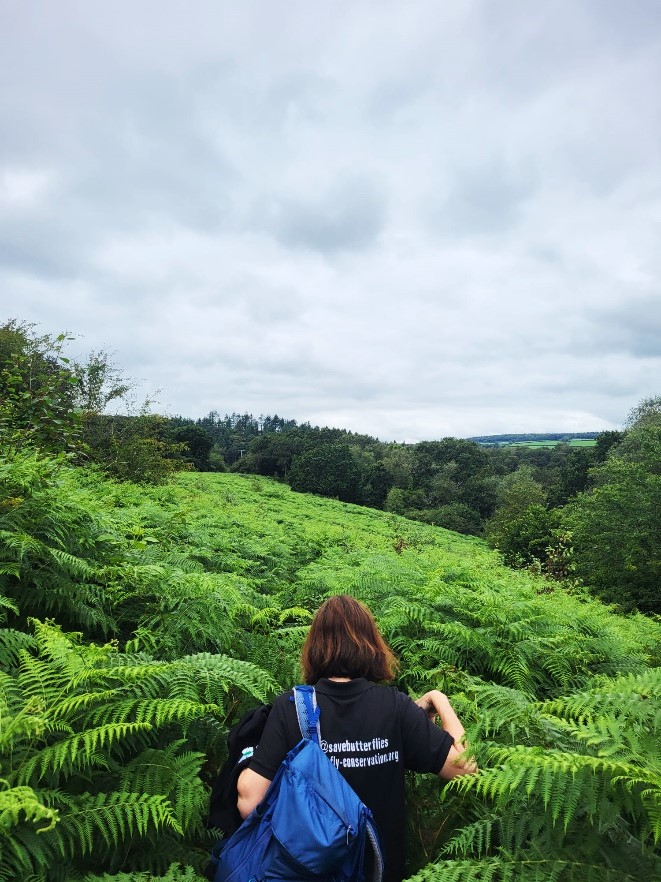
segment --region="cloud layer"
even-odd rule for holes
[[[553,4],[465,2],[247,2],[240,4],[161,2],[98,4],[41,1],[28,5],[10,2],[0,12],[0,302],[6,315],[39,322],[43,331],[80,333],[79,350],[111,348],[126,373],[161,389],[165,409],[191,416],[245,410],[341,426],[397,440],[516,431],[596,430],[617,425],[640,398],[657,393],[661,351],[661,107],[661,12],[655,0],[562,0]]]

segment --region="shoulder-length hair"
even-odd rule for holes
[[[372,681],[392,680],[395,674],[399,663],[380,633],[372,614],[366,606],[349,595],[335,595],[325,601],[315,615],[301,653],[301,663],[306,684],[313,684],[323,677],[345,677],[352,678],[363,677]]]

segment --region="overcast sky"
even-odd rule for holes
[[[240,0],[106,0],[0,0],[0,322],[11,317],[37,322],[42,332],[74,331],[73,353],[110,349],[125,373],[160,393],[160,411],[197,417],[214,410],[274,414],[403,441],[515,431],[581,431],[617,427],[640,398],[661,393],[661,8],[660,0],[432,0]]]

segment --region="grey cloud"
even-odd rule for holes
[[[517,170],[497,158],[488,163],[458,170],[453,174],[445,193],[441,193],[435,197],[434,201],[428,200],[425,211],[433,227],[441,233],[453,236],[502,234],[507,232],[517,223],[526,200],[531,197],[536,185],[535,177],[525,164]]]
[[[657,0],[558,0],[552,4],[483,0],[441,5],[432,1],[351,4],[339,18],[336,3],[293,0],[285,7],[257,0],[227,5],[201,0],[191,9],[172,0],[83,5],[77,0],[15,4],[0,28],[0,127],[0,174],[46,175],[50,185],[20,205],[7,198],[0,226],[0,294],[11,314],[40,323],[44,333],[69,329],[84,336],[80,348],[111,348],[128,375],[147,377],[171,409],[195,416],[211,409],[282,413],[398,438],[515,430],[600,428],[597,418],[617,421],[640,398],[656,392],[661,321],[655,299],[660,277],[654,226],[658,213],[660,20]],[[625,288],[622,278],[647,279]]]
[[[431,85],[424,78],[416,79],[409,77],[404,77],[399,79],[391,79],[378,85],[369,95],[366,104],[366,112],[368,119],[380,124],[388,124],[396,121],[398,115],[411,115],[417,101],[429,95],[431,90]]]
[[[374,246],[386,222],[386,197],[383,187],[378,185],[370,178],[363,176],[352,176],[338,181],[320,198],[293,198],[281,196],[260,202],[256,207],[255,224],[269,231],[283,245],[290,248],[302,248],[330,254],[343,251],[362,251]]]
[[[281,412],[302,422],[312,407],[318,408],[321,401],[326,406],[336,410],[349,408],[358,412],[361,408],[370,407],[381,397],[383,390],[378,378],[365,377],[323,363],[310,352],[275,355],[265,350],[255,338],[252,352],[230,358],[224,356],[209,364],[204,372],[196,375],[196,399],[194,407],[190,402],[189,378],[183,377],[179,368],[173,369],[170,375],[165,375],[166,382],[164,402],[170,409],[197,418],[212,409],[243,410],[247,408],[257,412]],[[149,364],[140,369],[148,370]]]
[[[661,11],[658,0],[633,0],[624,4],[618,0],[584,0],[585,8],[590,13],[589,22],[598,34],[597,44],[605,47],[610,53],[615,49],[622,54],[637,50],[642,47],[659,41],[659,26],[661,22]]]
[[[72,276],[76,271],[76,261],[70,252],[68,240],[64,242],[64,248],[58,248],[58,244],[51,235],[57,231],[46,228],[43,236],[39,235],[39,230],[32,227],[28,230],[14,227],[8,228],[0,222],[0,265],[7,269],[40,277],[59,279]]]
[[[495,4],[488,0],[479,0],[477,13],[473,19],[473,39],[479,41],[479,53],[476,58],[481,79],[486,87],[498,92],[508,101],[525,101],[567,82],[578,82],[581,76],[600,64],[612,67],[615,59],[631,57],[631,53],[658,42],[661,19],[657,0],[633,0],[629,3],[613,0],[565,0],[544,4]]]
[[[171,78],[152,79],[144,77],[122,93],[107,95],[94,114],[84,114],[78,144],[69,144],[63,133],[69,123],[54,116],[44,121],[37,113],[30,121],[39,133],[37,154],[28,152],[21,158],[28,168],[40,168],[40,163],[53,174],[58,184],[41,201],[18,209],[6,208],[0,217],[0,262],[38,277],[58,278],[89,273],[91,253],[98,243],[123,233],[151,227],[159,221],[203,231],[226,228],[235,222],[234,190],[240,176],[213,136],[213,130],[198,116],[193,98]],[[26,167],[17,163],[16,147],[4,142],[6,167]],[[54,146],[49,157],[46,147],[50,142]]]
[[[242,315],[247,325],[256,329],[263,327],[271,330],[281,324],[287,324],[301,319],[306,314],[306,304],[299,291],[291,285],[279,285],[266,278],[251,274],[243,274],[236,278],[230,278],[221,286],[208,287],[198,291],[193,288],[188,296],[189,301],[194,302],[196,308],[210,316],[220,309],[233,310],[238,314]]]
[[[239,294],[243,306],[251,318],[259,325],[274,325],[290,322],[301,317],[305,310],[305,304],[299,293],[291,287],[274,286],[261,284],[256,280],[252,280],[252,287],[248,283]]]
[[[619,365],[612,365],[610,370],[600,364],[599,370],[583,372],[580,379],[580,394],[593,396],[593,400],[599,398],[603,393],[606,385],[609,397],[619,399],[635,397],[639,384],[639,377],[619,374]],[[577,393],[577,383],[576,376],[554,376],[550,375],[540,379],[537,385],[540,394],[569,401]],[[620,410],[620,416],[624,416],[624,410]]]
[[[192,83],[180,83],[174,77],[143,77],[127,94],[114,96],[106,103],[103,116],[88,137],[86,161],[73,189],[73,196],[91,205],[102,205],[109,216],[97,218],[99,223],[110,222],[128,228],[142,224],[151,217],[161,215],[190,227],[202,229],[227,225],[233,214],[232,188],[240,178],[237,170],[214,136],[213,128],[198,112]]]
[[[0,266],[33,276],[56,280],[73,277],[83,272],[87,262],[87,251],[90,241],[91,229],[82,216],[71,213],[69,200],[60,201],[55,199],[30,211],[13,212],[6,211],[0,215]]]
[[[581,23],[584,14],[579,7],[568,26],[567,18],[558,4],[515,4],[503,10],[487,0],[479,0],[479,13],[474,20],[475,31],[473,38],[479,41],[479,54],[476,61],[480,79],[488,89],[501,95],[509,102],[525,102],[557,83],[558,78],[572,73],[583,63]]]
[[[586,315],[587,323],[574,343],[580,348],[584,348],[590,356],[601,353],[623,353],[638,359],[661,358],[661,293],[655,296],[635,296],[611,307],[592,310]]]
[[[242,116],[249,115],[249,123],[260,129],[267,128],[278,131],[287,126],[297,127],[303,125],[311,127],[322,125],[327,119],[338,96],[338,84],[331,78],[307,71],[297,71],[275,79],[264,88],[252,93],[250,101],[242,101]]]

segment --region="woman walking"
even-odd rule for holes
[[[405,805],[404,771],[429,772],[446,779],[476,771],[475,765],[462,757],[464,729],[445,695],[437,690],[426,693],[415,702],[395,688],[376,684],[393,679],[398,662],[380,634],[369,608],[349,595],[336,595],[324,602],[317,612],[302,650],[301,663],[306,683],[314,685],[320,712],[321,748],[373,814],[381,838],[385,865],[384,882],[400,882],[404,875]],[[283,758],[302,738],[291,690],[277,698],[254,757],[238,779],[239,811],[244,819],[263,798]],[[440,717],[443,729],[434,724],[436,716]]]

